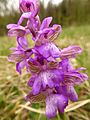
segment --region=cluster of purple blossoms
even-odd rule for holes
[[[26,100],[32,102],[30,103],[39,102],[45,102],[46,104],[46,115],[48,118],[52,118],[56,116],[57,111],[64,113],[64,110],[68,104],[68,100],[74,101],[74,102],[78,100],[78,96],[74,88],[75,85],[78,85],[88,79],[87,75],[78,71],[82,70],[86,70],[83,68],[74,69],[70,61],[71,58],[75,58],[77,54],[81,54],[82,50],[79,46],[70,46],[66,48],[62,49],[59,49],[54,43],[54,42],[61,32],[61,26],[57,24],[54,24],[51,28],[50,24],[52,20],[52,17],[48,17],[46,18],[41,22],[39,17],[38,14],[40,6],[38,0],[20,0],[20,5],[19,3],[20,10],[22,14],[17,24],[11,24],[7,25],[8,30],[9,28],[8,35],[11,36],[15,36],[17,44],[16,48],[11,48],[14,52],[8,56],[8,60],[16,63],[16,69],[20,74],[22,73],[22,69],[26,67],[27,72],[31,74],[32,75],[28,82],[27,83],[32,89],[29,94],[25,97]],[[34,46],[33,48],[29,48],[26,36],[29,34],[33,35],[32,36],[32,40],[34,41]],[[26,26],[22,26],[22,24],[25,19],[27,20]]]

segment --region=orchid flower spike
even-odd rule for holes
[[[16,64],[16,71],[20,74],[22,74],[22,69],[26,68],[27,73],[31,76],[28,81],[27,84],[30,88],[30,90],[26,97],[25,95],[25,100],[29,101],[32,105],[32,103],[44,102],[46,106],[46,115],[48,119],[50,119],[56,116],[57,112],[57,111],[63,113],[68,104],[69,100],[75,102],[77,101],[79,96],[78,95],[75,90],[74,86],[79,85],[88,79],[88,76],[84,73],[81,72],[81,70],[86,70],[83,67],[75,69],[71,63],[70,61],[73,57],[75,59],[77,55],[81,54],[82,50],[79,46],[75,45],[70,46],[66,48],[61,49],[56,45],[54,41],[57,39],[60,34],[62,30],[61,25],[55,24],[52,26],[50,26],[51,20],[52,22],[52,17],[47,17],[42,21],[41,22],[38,14],[40,6],[39,1],[40,0],[19,0],[19,7],[22,14],[17,24],[11,24],[7,25],[8,32],[8,36],[12,37],[16,37],[16,47],[11,49],[11,50],[15,51],[9,55],[8,56],[8,60],[11,62],[15,62]],[[28,43],[27,37],[30,33],[31,37],[29,43],[34,43],[33,47],[31,48]],[[22,25],[22,24],[25,18],[27,20],[25,26]]]

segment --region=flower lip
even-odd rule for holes
[[[31,79],[31,83],[29,79],[29,81],[30,87],[32,83],[32,79],[34,81],[33,85],[32,89],[33,87],[32,91],[34,95],[38,94],[40,92],[41,88],[46,89],[47,85],[49,88],[52,88],[56,86],[59,86],[60,82],[64,81],[63,80],[63,73],[59,70],[58,69],[56,70],[57,69],[49,70],[39,71],[39,67],[38,69],[34,69],[36,67],[32,67],[32,71],[33,69],[34,71],[36,74],[33,75]]]
[[[51,119],[56,116],[57,111],[58,111],[62,113],[64,112],[64,110],[68,104],[68,98],[61,94],[52,94],[48,96],[47,95],[46,102],[46,116],[50,119]]]

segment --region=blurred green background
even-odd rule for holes
[[[11,63],[7,61],[7,57],[10,53],[9,47],[10,48],[15,46],[15,38],[11,38],[7,37],[7,32],[6,25],[10,23],[17,23],[18,20],[20,16],[19,8],[17,10],[13,4],[9,5],[8,4],[11,0],[0,0],[0,120],[47,120],[47,118],[42,114],[38,114],[38,109],[43,109],[45,105],[43,104],[38,104],[28,105],[24,99],[24,94],[29,92],[30,88],[28,88],[27,83],[26,85],[28,79],[30,76],[24,70],[22,75],[20,76],[15,70],[15,64]],[[56,5],[52,3],[52,0],[48,3],[47,7],[44,6],[45,0],[41,1],[41,7],[39,15],[40,15],[41,21],[44,17],[49,16],[53,16],[53,20],[52,24],[56,23],[61,24],[63,29],[61,34],[57,40],[56,39],[56,44],[61,48],[68,47],[66,46],[73,45],[80,45],[83,49],[83,53],[76,58],[76,60],[72,58],[72,61],[75,67],[80,67],[82,66],[87,68],[85,72],[90,77],[90,0],[63,0],[60,4]],[[62,118],[62,120],[90,120],[90,79],[89,80],[80,86],[76,86],[76,90],[78,93],[80,102],[75,105],[75,104],[70,102],[69,110],[70,111],[65,114],[65,118]],[[30,37],[27,37],[31,47],[33,45],[33,41],[32,43]],[[32,107],[36,108],[37,112],[32,112]],[[60,118],[57,114],[57,116],[54,120],[60,120]],[[16,0],[13,0],[14,1],[16,2]]]

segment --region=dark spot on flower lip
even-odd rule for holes
[[[56,94],[57,92],[55,88],[53,88],[53,93]]]
[[[26,3],[26,7],[30,9],[31,3]]]
[[[32,52],[32,49],[28,49],[24,52]]]
[[[47,39],[47,33],[44,34],[45,39]]]

